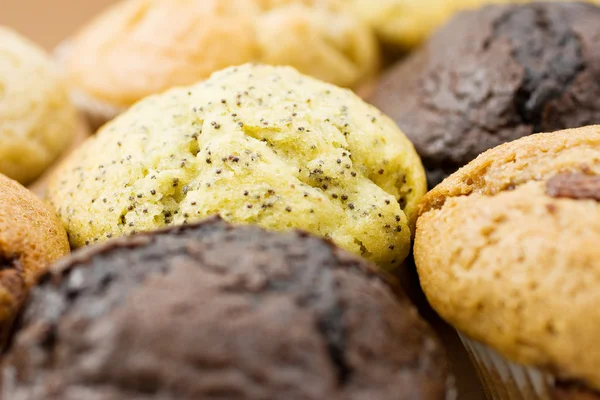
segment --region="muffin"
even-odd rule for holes
[[[69,101],[66,87],[56,72],[50,59],[39,47],[11,30],[0,26],[0,173],[18,181],[23,184],[28,184],[40,175],[69,145],[74,135],[76,120],[75,110]]]
[[[304,73],[340,86],[355,87],[373,75],[377,70],[379,53],[374,33],[364,22],[336,0],[126,0],[104,11],[64,45],[59,53],[76,105],[90,116],[91,123],[97,127],[146,96],[161,92],[174,86],[189,85],[208,78],[211,73],[226,67],[252,62],[292,66]]]
[[[581,3],[535,3],[527,5],[488,6],[477,11],[461,13],[412,56],[389,72],[368,100],[394,119],[414,143],[423,160],[431,187],[487,149],[536,132],[573,128],[600,122],[600,53],[596,44],[600,33],[600,7]]]
[[[445,357],[433,334],[404,297],[396,298],[370,265],[322,240],[303,233],[272,233],[253,226],[234,227],[215,217],[203,222],[120,239],[84,249],[54,266],[33,292],[12,347],[2,363],[3,391],[11,400],[60,399],[253,399],[444,399],[451,384],[447,375]]]
[[[489,150],[451,176],[424,197],[417,223],[414,253],[421,284],[430,303],[440,315],[460,331],[477,361],[492,399],[598,398],[594,392],[600,390],[600,356],[597,351],[600,321],[600,296],[597,290],[600,273],[600,251],[597,245],[600,235],[600,125],[584,128],[532,135]],[[588,392],[589,397],[576,397],[575,391]]]
[[[69,253],[69,247],[66,233],[56,216],[49,211],[34,194],[30,192],[15,181],[0,174],[0,350],[4,348],[14,320],[20,309],[29,289],[35,282],[38,276],[45,271],[52,262]]]
[[[234,223],[256,223],[268,229],[283,230],[298,228],[329,238],[345,249],[361,255],[387,268],[397,267],[409,252],[417,205],[426,190],[425,174],[413,146],[391,120],[347,90],[302,75],[289,67],[246,65],[217,72],[206,82],[187,88],[179,88],[145,99],[105,126],[72,154],[49,181],[48,199],[59,215],[70,236],[71,246],[78,247],[103,241],[111,237],[191,222],[216,213]]]
[[[477,7],[487,3],[500,2],[504,0],[429,0],[425,2],[418,0],[343,0],[354,8],[358,15],[365,19],[376,31],[379,37],[384,43],[406,50],[419,46],[436,28],[444,23],[454,14],[460,10]]]
[[[409,50],[419,46],[436,30],[460,11],[477,9],[489,4],[508,4],[529,3],[533,0],[429,0],[425,2],[421,0],[343,0],[348,4],[375,29],[383,43],[398,49]],[[599,4],[598,0],[587,0],[589,2]]]

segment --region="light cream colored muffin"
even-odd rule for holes
[[[379,56],[375,36],[369,27],[337,0],[126,0],[108,9],[97,17],[67,43],[59,53],[77,105],[91,115],[93,123],[97,125],[114,116],[145,96],[161,92],[174,86],[189,85],[209,77],[211,73],[226,67],[252,62],[292,66],[304,73],[340,86],[355,87],[372,76],[377,71]]]
[[[498,361],[499,357],[481,349],[470,338],[490,346],[501,356],[516,363],[542,369],[539,389],[522,398],[554,398],[562,383],[576,381],[590,389],[600,390],[600,353],[594,350],[600,346],[600,249],[597,244],[600,240],[600,126],[533,135],[489,150],[448,178],[423,198],[417,225],[414,253],[421,283],[429,301],[439,314],[468,337],[467,342],[484,370],[504,384],[519,374],[501,373],[511,370]],[[513,379],[522,390],[523,380]]]
[[[44,171],[69,145],[75,132],[76,118],[75,110],[69,101],[66,88],[56,72],[50,58],[37,46],[11,30],[0,26],[0,172],[24,184],[30,183]]]
[[[60,222],[53,213],[49,211],[35,195],[16,182],[0,174],[0,349],[5,346],[13,321],[20,310],[30,287],[35,283],[38,276],[47,270],[50,264],[70,252],[66,233]]]
[[[426,189],[423,168],[413,146],[392,121],[351,92],[300,74],[292,68],[255,65],[247,65],[219,71],[205,82],[188,88],[178,88],[142,101],[104,127],[71,155],[49,183],[48,198],[59,214],[75,247],[102,241],[112,237],[195,221],[217,213],[230,222],[259,225],[276,230],[299,228],[331,239],[342,247],[389,268],[397,267],[408,253],[417,205]]]

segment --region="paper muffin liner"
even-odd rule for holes
[[[512,362],[503,357],[490,347],[472,339],[459,332],[460,337],[474,365],[488,400],[552,400],[555,386],[555,380],[553,376],[535,367],[530,367]]]
[[[107,122],[124,112],[128,108],[119,107],[98,99],[81,90],[75,89],[71,87],[69,90],[69,94],[71,101],[75,106],[84,116],[92,132],[94,132]],[[64,63],[71,49],[70,42],[67,40],[58,45],[55,49],[53,53],[59,72],[64,75],[65,73]]]

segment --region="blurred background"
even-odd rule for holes
[[[118,0],[0,0],[0,24],[11,27],[48,49],[51,49],[63,39],[73,32],[98,12],[110,4],[116,3]]]

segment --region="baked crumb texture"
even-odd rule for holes
[[[61,60],[77,99],[89,103],[99,102],[118,108],[127,107],[147,96],[161,92],[174,86],[194,84],[209,77],[212,73],[227,67],[253,62],[275,65],[289,65],[308,75],[345,87],[355,87],[372,77],[378,71],[379,55],[376,37],[368,25],[338,0],[128,0],[110,7],[99,15],[68,41],[68,51]]]
[[[29,184],[42,174],[63,151],[67,149],[75,134],[76,126],[76,115],[74,107],[69,102],[66,86],[57,74],[49,57],[41,48],[7,28],[0,26],[0,173],[18,181],[23,184]]]
[[[330,239],[342,247],[389,268],[397,267],[408,254],[417,205],[426,189],[423,168],[413,146],[392,121],[376,109],[366,104],[351,92],[302,75],[291,68],[254,65],[244,65],[216,73],[208,81],[189,88],[174,89],[162,95],[149,97],[109,124],[77,150],[56,174],[49,186],[48,197],[68,231],[71,244],[76,247],[103,241],[112,237],[173,225],[185,224],[217,213],[230,222],[260,225],[268,229],[283,230],[299,228]]]
[[[473,338],[493,347],[503,355],[517,362],[543,368],[563,380],[581,382],[591,388],[600,389],[600,355],[596,351],[600,322],[600,246],[600,125],[583,128],[533,135],[489,150],[451,176],[424,197],[420,209],[414,251],[421,283],[431,304],[450,323]]]
[[[300,233],[272,233],[253,226],[233,227],[215,218],[200,223],[119,239],[83,249],[53,267],[33,293],[13,345],[3,361],[3,394],[13,400],[133,399],[137,400],[238,399],[265,399],[350,400],[369,399],[444,400],[450,387],[445,356],[433,332],[426,326],[405,296],[396,297],[385,283],[373,273],[374,266],[322,240]]]
[[[31,286],[35,284],[38,276],[46,271],[50,264],[69,253],[69,246],[66,233],[60,222],[52,212],[46,208],[34,194],[15,181],[0,174],[0,350],[4,348],[14,320],[19,312]]]
[[[422,44],[433,33],[459,12],[478,9],[491,4],[524,4],[534,2],[530,0],[428,0],[424,2],[420,0],[343,0],[354,8],[377,32],[379,37],[385,44],[404,50],[410,50]],[[590,3],[600,4],[599,0],[586,0]],[[562,0],[545,0],[559,2]]]
[[[600,6],[573,2],[536,2],[524,5],[495,5],[459,14],[409,57],[385,74],[378,87],[368,100],[397,122],[413,142],[424,163],[431,188],[488,149],[533,133],[548,132],[600,123],[600,55],[596,45],[600,32]]]

